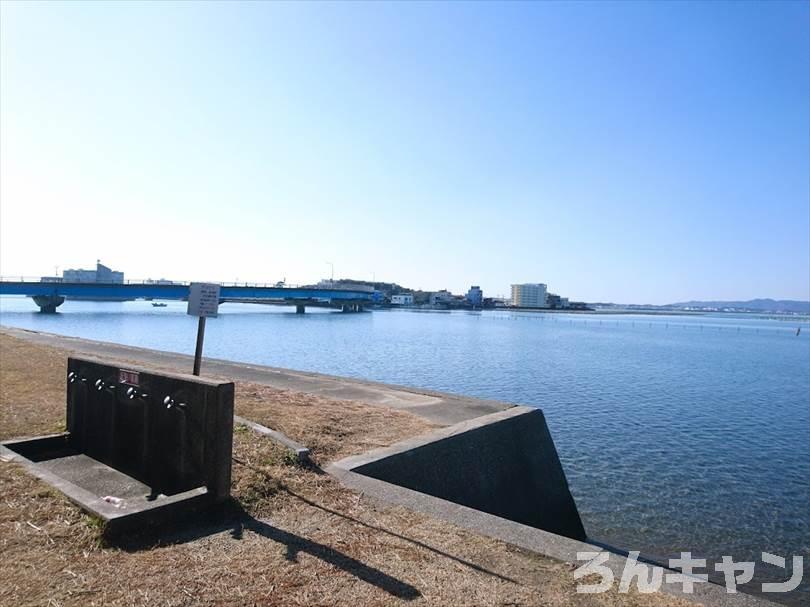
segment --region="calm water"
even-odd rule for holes
[[[287,309],[244,304],[224,304],[219,318],[207,322],[205,354],[213,357],[383,381],[538,406],[544,411],[590,537],[662,559],[685,550],[712,558],[729,553],[737,560],[757,560],[757,574],[766,573],[759,554],[766,551],[788,557],[802,553],[806,562],[802,593],[793,593],[788,602],[809,603],[810,525],[810,326],[806,322],[739,316],[550,315],[500,312],[468,313],[385,311],[352,315],[314,311],[301,317]],[[0,298],[0,322],[5,325],[192,354],[197,320],[186,315],[184,302],[154,309],[148,302],[104,303],[67,301],[56,315],[42,315],[28,298]]]

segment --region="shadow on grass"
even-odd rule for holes
[[[304,552],[322,560],[350,574],[367,583],[375,586],[395,597],[407,600],[412,600],[420,597],[420,592],[413,586],[365,564],[328,546],[309,540],[274,527],[251,517],[245,521],[243,527],[232,529],[232,536],[240,540],[245,529],[268,539],[284,544],[287,549],[286,555],[287,560],[296,562],[298,553]]]
[[[159,527],[143,528],[130,532],[105,533],[103,540],[105,544],[132,552],[168,545],[187,543],[228,530],[235,540],[241,540],[246,530],[285,546],[287,561],[297,562],[298,553],[303,552],[330,564],[341,570],[398,598],[408,600],[419,598],[421,594],[417,588],[333,548],[273,526],[250,515],[237,500],[231,499],[219,508],[168,521]],[[436,548],[421,541],[381,527],[370,524],[313,501],[299,494],[283,484],[278,489],[312,507],[355,524],[402,540],[479,572],[504,581],[520,585],[518,581]],[[320,475],[326,474],[316,463],[307,462],[296,464],[308,472]],[[265,471],[234,458],[235,462],[248,467],[272,480],[271,476]]]
[[[411,543],[417,546],[454,561],[478,572],[486,574],[504,581],[520,585],[518,581],[487,569],[481,566],[438,549],[423,542],[381,527],[370,524],[317,503],[295,492],[282,483],[279,489],[310,506],[358,525]],[[320,475],[328,474],[315,463],[310,461],[297,464],[309,472]],[[253,470],[271,480],[273,479],[266,471],[234,458],[236,462]]]
[[[364,563],[331,547],[288,532],[256,519],[244,510],[238,502],[230,500],[219,511],[176,520],[172,526],[164,525],[134,533],[119,532],[104,535],[104,543],[131,552],[169,545],[186,543],[204,537],[227,531],[237,540],[241,540],[246,530],[262,537],[284,545],[286,549],[285,558],[296,563],[298,554],[303,552],[330,564],[400,599],[412,600],[422,596],[417,588]]]
[[[332,515],[340,517],[353,523],[403,540],[411,543],[417,546],[454,561],[478,572],[492,576],[501,580],[520,585],[518,581],[490,570],[471,562],[438,549],[423,542],[400,534],[362,521],[336,511],[312,501],[305,497],[300,495],[285,487],[285,491],[294,497],[313,507],[317,508]]]

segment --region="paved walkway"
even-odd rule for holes
[[[236,381],[250,382],[288,390],[318,395],[339,400],[353,400],[376,406],[407,410],[434,424],[446,426],[507,409],[514,406],[508,403],[454,395],[427,390],[273,367],[247,364],[215,359],[203,358],[202,374],[226,377]],[[193,361],[192,356],[14,328],[2,326],[1,333],[43,345],[61,348],[80,354],[103,358],[133,361],[145,365],[159,365],[177,372],[190,373]]]

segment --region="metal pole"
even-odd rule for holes
[[[193,375],[198,376],[200,375],[201,358],[202,355],[206,316],[200,316],[199,318],[197,336],[193,371]]]

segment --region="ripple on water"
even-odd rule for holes
[[[213,357],[362,378],[515,402],[543,408],[589,535],[597,539],[652,555],[671,555],[683,549],[712,557],[756,558],[764,550],[783,555],[802,554],[810,561],[810,326],[796,337],[795,324],[745,317],[599,317],[591,315],[476,314],[423,314],[388,312],[354,315],[312,313],[302,317],[261,306],[224,304],[219,318],[207,324],[206,355]],[[185,315],[185,304],[174,302],[157,310],[145,302],[110,303],[66,302],[61,315],[37,315],[29,300],[0,298],[0,320],[2,324],[191,354],[194,344],[194,319]],[[810,576],[806,576],[803,595],[806,599]]]

